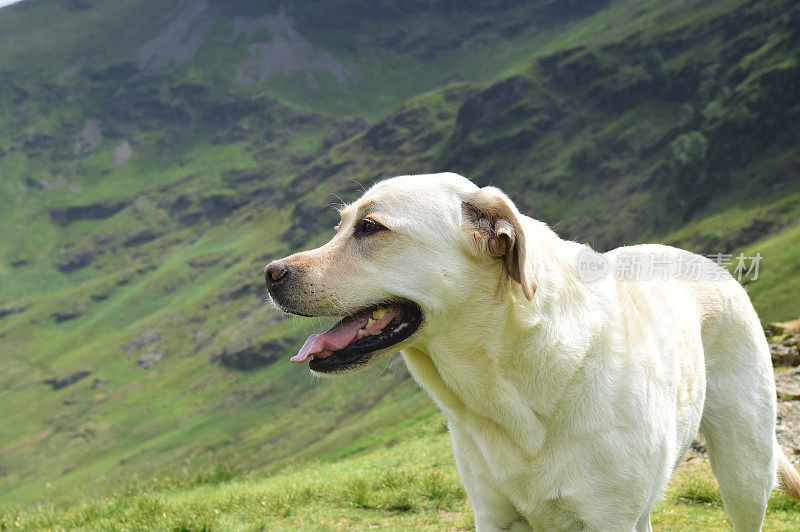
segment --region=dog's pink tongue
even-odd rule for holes
[[[326,332],[319,334],[313,334],[308,337],[298,354],[291,358],[291,362],[296,363],[301,363],[305,362],[313,355],[317,357],[323,358],[333,352],[341,349],[348,345],[355,339],[359,329],[367,323],[369,315],[359,317],[346,319],[340,322]]]

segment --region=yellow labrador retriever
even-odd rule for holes
[[[626,247],[601,255],[580,244],[563,240],[541,222],[520,214],[508,197],[495,187],[480,188],[458,174],[442,174],[396,177],[376,184],[354,203],[343,208],[336,236],[324,246],[269,263],[264,274],[273,303],[286,312],[306,316],[338,316],[344,318],[327,332],[310,336],[292,362],[308,362],[316,375],[355,371],[399,349],[415,379],[437,402],[448,421],[458,469],[475,512],[477,530],[650,530],[650,513],[698,430],[702,431],[727,512],[736,530],[759,530],[775,479],[793,497],[800,498],[800,478],[776,443],[774,428],[776,398],[770,357],[758,318],[742,286],[711,261],[670,247],[654,245]],[[653,256],[668,267],[656,275],[640,275],[621,267],[638,261],[654,266]],[[691,264],[704,275],[694,277],[679,265]]]

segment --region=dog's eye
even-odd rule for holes
[[[363,235],[371,234],[380,231],[386,228],[373,220],[369,218],[365,218],[360,221],[356,226],[356,234]]]

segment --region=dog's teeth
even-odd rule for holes
[[[372,318],[369,318],[368,322],[367,323],[366,328],[368,328],[372,326],[375,322],[376,321]]]
[[[375,320],[379,319],[383,317],[388,311],[388,309],[384,307],[379,307],[379,308],[374,311],[373,311],[372,315]]]

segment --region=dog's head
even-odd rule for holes
[[[460,175],[442,174],[398,177],[380,182],[371,188],[358,200],[342,209],[336,235],[326,245],[272,262],[265,267],[265,279],[272,301],[284,311],[304,316],[335,316],[344,318],[327,332],[310,336],[292,362],[304,362],[309,359],[312,371],[319,373],[339,373],[363,367],[390,353],[411,345],[447,326],[448,318],[483,299],[503,296],[532,298],[536,288],[527,269],[525,237],[520,215],[506,195],[494,187],[479,188]]]

